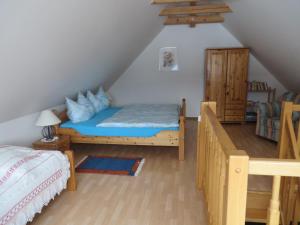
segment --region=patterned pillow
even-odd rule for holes
[[[96,112],[96,113],[104,109],[105,109],[105,108],[102,103],[100,99],[95,96],[91,91],[88,91],[87,94],[87,98],[92,104],[93,105]]]
[[[95,114],[96,111],[93,105],[90,100],[89,100],[80,92],[78,93],[77,102],[78,104],[83,105],[93,114]]]
[[[289,92],[285,92],[281,97],[280,95],[279,100],[280,102],[285,101],[293,101],[296,96],[296,93],[291,92],[287,91]]]
[[[76,102],[68,98],[66,98],[67,114],[69,118],[73,123],[77,123],[82,122],[88,120],[94,115],[87,107]]]
[[[97,94],[95,95],[101,102],[103,109],[108,108],[110,104],[110,98],[104,91],[102,87],[99,87]]]

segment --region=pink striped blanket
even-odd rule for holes
[[[56,194],[59,194],[62,190],[66,188],[67,181],[70,175],[69,168],[69,162],[66,156],[57,151],[41,151],[33,150],[29,148],[12,146],[0,146],[0,225],[6,225],[10,224],[15,225],[25,225],[28,221],[32,221],[35,214],[41,212],[42,207],[48,204],[50,200],[54,198]]]

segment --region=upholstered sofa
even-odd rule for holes
[[[257,115],[256,134],[260,136],[277,142],[279,138],[280,125],[281,105],[283,101],[288,101],[300,104],[300,94],[298,94],[291,92],[285,92],[278,100],[271,103],[259,103],[257,109]],[[293,120],[294,122],[299,120],[299,113],[293,113]]]

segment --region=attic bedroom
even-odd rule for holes
[[[290,225],[300,224],[300,85],[299,52],[300,2],[295,0],[227,0],[223,1],[191,0],[69,1],[1,0],[0,5],[0,186],[0,225],[141,225]]]

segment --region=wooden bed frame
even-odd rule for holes
[[[109,144],[128,145],[132,145],[165,146],[178,146],[178,157],[180,161],[184,160],[184,148],[185,126],[186,104],[185,99],[182,99],[182,103],[180,109],[179,126],[179,130],[177,131],[170,130],[170,131],[165,130],[160,132],[152,137],[120,137],[98,136],[88,136],[82,135],[74,129],[70,128],[61,128],[58,124],[55,128],[56,130],[56,134],[69,136],[72,143],[78,143],[101,144]],[[67,115],[66,110],[58,115],[62,122],[69,120]]]
[[[77,187],[76,179],[75,174],[75,167],[74,154],[73,150],[65,150],[64,153],[67,157],[70,163],[70,176],[67,183],[67,190],[70,191],[76,191]]]

